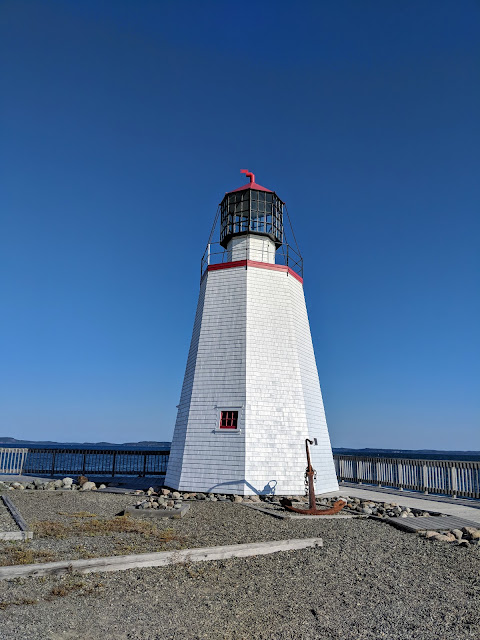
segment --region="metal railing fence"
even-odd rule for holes
[[[28,448],[22,448],[2,447],[0,450],[0,474],[13,474],[18,475],[22,474],[24,462],[28,452]]]
[[[480,462],[473,461],[426,460],[399,458],[382,458],[341,455],[335,454],[334,459],[337,476],[339,481],[344,481],[420,491],[430,493],[480,499]]]
[[[334,454],[334,461],[338,480],[342,481],[420,491],[428,493],[480,499],[480,461],[459,461],[369,457]],[[5,447],[0,449],[0,474],[74,475],[143,476],[162,476],[166,474],[170,450],[141,450],[34,448],[19,448]]]
[[[15,473],[34,474],[55,476],[60,475],[82,475],[135,476],[165,476],[170,450],[157,451],[153,450],[129,450],[40,448],[19,449],[5,448],[0,450],[0,473]],[[23,457],[14,457],[13,452],[23,452]],[[10,461],[16,460],[15,464]]]
[[[293,247],[285,242],[277,251],[270,252],[266,249],[259,249],[254,246],[249,244],[244,248],[237,247],[229,251],[225,249],[218,243],[208,243],[201,260],[201,278],[210,264],[211,265],[226,263],[233,261],[247,260],[270,263],[289,267],[302,278],[303,276],[303,258]]]

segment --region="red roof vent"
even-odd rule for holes
[[[231,193],[248,189],[254,189],[260,191],[266,192],[273,193],[272,191],[262,186],[255,183],[255,175],[251,172],[247,170],[242,170],[239,172],[247,174],[245,176],[250,178],[250,182],[245,185],[230,192]]]

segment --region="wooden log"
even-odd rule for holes
[[[27,524],[12,502],[7,496],[3,495],[1,497],[4,504],[12,516],[21,531],[28,531],[29,529]]]
[[[324,545],[321,538],[305,538],[303,539],[291,539],[276,541],[191,549],[176,551],[108,557],[25,565],[19,565],[0,567],[0,579],[9,579],[21,577],[55,575],[73,572],[82,574],[96,572],[109,572],[137,568],[166,566],[171,564],[220,560],[270,554],[278,552],[320,547]]]

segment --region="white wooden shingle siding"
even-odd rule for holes
[[[222,493],[289,495],[303,493],[306,463],[305,438],[317,439],[317,445],[311,447],[313,465],[317,471],[317,490],[325,492],[338,489],[302,285],[296,278],[287,272],[248,266],[209,271],[203,278],[165,483],[169,487],[182,490]],[[239,411],[238,430],[219,430],[219,421],[221,409]]]

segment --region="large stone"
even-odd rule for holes
[[[70,477],[64,477],[62,481],[64,487],[70,486],[70,488],[73,484],[73,479]]]
[[[87,481],[88,483],[88,478],[83,475],[80,475],[77,480],[78,484],[78,485],[83,486]]]
[[[464,527],[462,530],[465,535],[466,538],[470,540],[479,540],[480,538],[480,529],[472,527]]]
[[[444,534],[438,533],[434,537],[433,535],[432,539],[440,542],[452,542],[456,540],[455,536],[448,532]]]
[[[455,536],[455,537],[457,540],[461,540],[463,536],[463,535],[462,531],[458,529],[455,529],[450,532]]]
[[[63,480],[60,479],[53,482],[53,486],[57,489],[57,488],[61,488],[63,485]]]
[[[18,482],[13,482],[11,485],[13,489],[18,490],[23,490],[25,489],[24,485]]]
[[[261,500],[260,496],[258,495],[253,495],[249,497],[250,501],[255,502],[260,502]]]
[[[437,531],[429,530],[425,532],[425,538],[429,539],[432,538],[438,534],[438,532]]]
[[[234,502],[239,503],[243,502],[243,500],[242,496],[236,495],[234,497]]]
[[[96,484],[93,482],[88,481],[84,483],[83,483],[81,487],[82,490],[84,491],[88,491],[95,490],[96,488]]]
[[[178,491],[174,491],[172,494],[172,498],[175,500],[177,500],[181,498],[181,496],[179,492]]]

